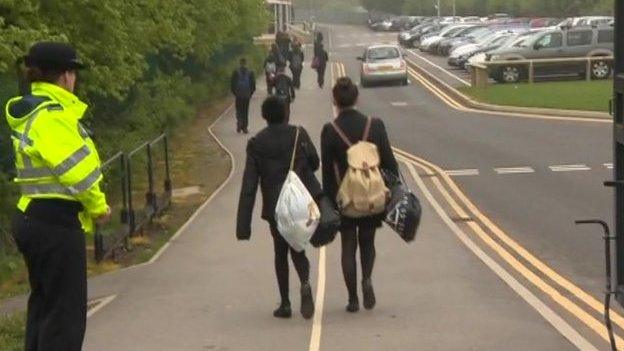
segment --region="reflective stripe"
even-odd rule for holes
[[[89,156],[91,152],[88,146],[84,145],[67,158],[53,169],[53,173],[58,176],[60,176],[71,170],[71,169],[77,165],[88,156]]]
[[[54,175],[50,169],[46,167],[39,168],[27,167],[29,168],[18,169],[17,172],[17,177],[20,178],[25,179],[40,178],[49,177],[53,177]]]
[[[26,154],[24,150],[28,145],[27,140],[30,140],[29,136],[30,130],[34,122],[39,114],[46,105],[44,103],[44,106],[40,106],[33,114],[26,123],[25,129],[23,134],[23,138],[20,139],[19,151],[23,152],[22,153],[22,157],[24,165],[24,168],[33,168],[32,162]]]
[[[100,168],[98,167],[82,180],[74,185],[74,186],[70,188],[78,193],[79,193],[83,192],[87,190],[93,185],[97,182],[102,174]]]
[[[31,139],[24,135],[16,131],[12,131],[12,137],[20,141],[20,144],[24,143],[28,145],[29,146],[33,146],[33,142]]]
[[[71,190],[65,187],[60,184],[31,184],[27,185],[21,185],[21,195],[43,195],[58,194],[70,196],[74,195]]]
[[[84,126],[80,123],[78,125],[79,133],[82,138],[86,140],[86,139],[90,137],[90,135],[89,133]]]

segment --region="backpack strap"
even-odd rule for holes
[[[296,155],[296,150],[297,152],[299,138],[300,132],[300,128],[298,127],[296,127],[295,142],[293,148],[290,165],[290,170],[291,172],[294,168],[294,166]]]
[[[369,136],[372,123],[372,118],[368,117],[367,120],[364,132],[362,139],[362,141],[368,141]]]
[[[331,124],[334,129],[338,135],[348,147],[351,147],[353,144],[346,135],[340,127],[333,121],[332,120]]]

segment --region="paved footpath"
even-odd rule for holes
[[[339,240],[324,250],[310,250],[315,297],[319,306],[314,321],[304,321],[298,313],[290,320],[277,320],[271,316],[279,298],[273,268],[272,245],[267,225],[256,214],[251,242],[237,242],[235,238],[235,217],[247,137],[235,134],[234,111],[230,111],[214,125],[213,131],[234,157],[233,175],[216,196],[197,215],[154,263],[95,278],[90,281],[91,296],[117,296],[89,318],[85,351],[162,350],[359,350],[571,350],[576,348],[489,269],[457,238],[420,193],[425,214],[417,242],[407,245],[385,227],[378,235],[377,264],[374,277],[379,306],[374,310],[351,314],[345,313],[346,293],[341,273]],[[293,123],[305,126],[314,140],[318,141],[321,127],[333,116],[329,89],[318,89],[311,71],[306,68],[303,86],[293,107]],[[258,112],[265,92],[260,90],[251,105],[251,132],[257,132],[265,125]],[[299,300],[294,270],[291,269],[291,298],[294,310],[298,310]],[[328,69],[328,82],[332,73]]]

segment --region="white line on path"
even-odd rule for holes
[[[581,171],[587,171],[591,170],[591,168],[584,164],[574,164],[572,165],[557,165],[549,166],[550,170],[554,172],[562,172]]]
[[[112,295],[105,298],[101,299],[97,301],[97,306],[87,312],[87,318],[89,318],[102,309],[107,305],[113,301],[117,296],[118,295]]]
[[[366,46],[366,43],[357,43],[356,46],[358,47],[362,47]]]
[[[506,270],[484,251],[462,230],[451,219],[427,188],[411,163],[407,163],[408,169],[421,191],[427,199],[443,222],[447,225],[464,245],[470,250],[490,269],[513,290],[525,301],[532,307],[561,334],[581,351],[598,351],[597,348],[581,335],[560,316],[523,285]]]
[[[471,86],[470,82],[467,81],[463,79],[452,73],[446,69],[438,65],[424,57],[420,55],[414,50],[412,49],[413,50],[408,50],[410,53],[424,61],[437,68],[446,74],[467,86]]]
[[[530,167],[509,167],[505,168],[496,168],[494,169],[497,174],[502,174],[500,175],[509,174],[516,174],[531,173],[535,173],[534,169]]]
[[[479,170],[477,169],[460,169],[456,170],[446,170],[445,173],[450,176],[475,176],[479,175]]]
[[[393,102],[389,103],[393,106],[398,107],[403,107],[408,106],[408,103],[407,102],[399,101],[395,101],[397,102]]]
[[[608,169],[613,169],[614,167],[613,163],[604,163],[603,166]]]

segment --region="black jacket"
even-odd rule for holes
[[[292,66],[293,58],[297,56],[298,56],[302,65],[301,67],[295,67],[295,69],[301,69],[305,60],[305,56],[303,51],[299,49],[300,50],[292,50],[289,55],[290,67],[292,71],[293,67],[293,64]]]
[[[291,77],[284,73],[278,73],[275,78],[274,83],[276,90],[276,95],[280,95],[278,90],[283,90],[287,102],[292,103],[295,99],[296,95],[293,81]]]
[[[319,64],[319,68],[325,68],[329,59],[327,51],[320,47],[315,51],[315,56],[317,59]]]
[[[349,147],[339,136],[334,129],[330,122],[323,127],[321,139],[322,175],[324,192],[331,199],[335,201],[339,188],[339,184],[334,169],[334,162],[338,167],[339,173],[339,178],[342,179],[347,169],[347,159],[346,152]],[[393,153],[385,127],[384,123],[379,119],[373,118],[368,140],[377,146],[380,156],[381,163],[380,168],[385,171],[398,176],[398,165]],[[343,111],[334,121],[342,130],[353,144],[362,139],[368,117],[353,109],[354,110]],[[371,222],[378,227],[381,223],[382,216],[377,216],[358,220],[343,219],[347,224],[351,222],[360,223],[364,223]]]
[[[256,84],[254,72],[246,69],[249,74],[249,80],[250,92],[244,92],[238,91],[238,84],[239,76],[241,73],[242,67],[233,71],[231,78],[231,93],[237,97],[251,97],[256,89]]]
[[[240,196],[237,219],[237,238],[242,239],[249,239],[251,232],[251,222],[258,184],[260,184],[263,200],[262,218],[268,221],[273,221],[276,207],[280,192],[289,170],[296,130],[295,126],[281,124],[279,125],[270,125],[261,131],[254,137],[249,140],[247,147],[247,157]],[[319,168],[319,158],[315,147],[304,128],[300,128],[299,144],[296,155],[294,170],[297,174],[312,196],[316,199],[322,195],[322,187],[313,173]]]

